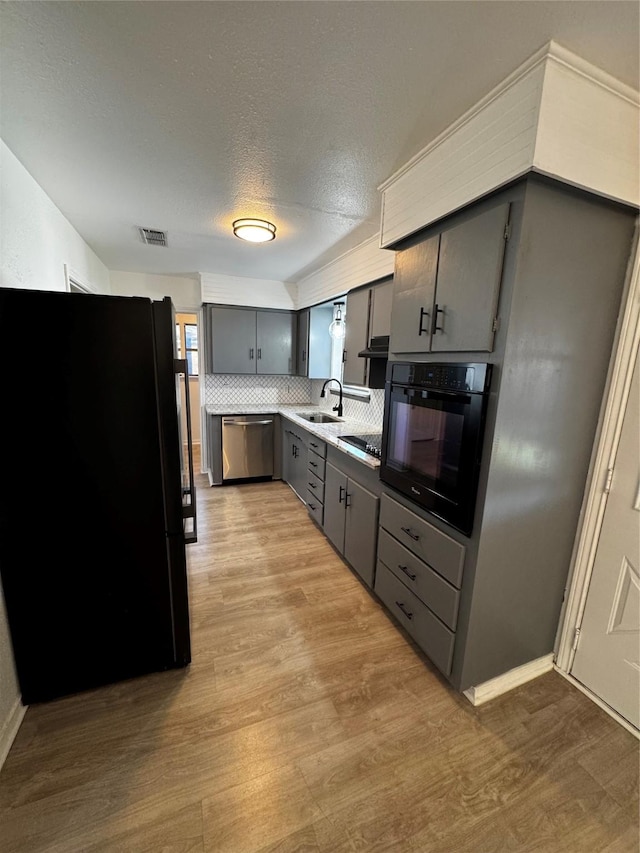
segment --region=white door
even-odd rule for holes
[[[571,671],[575,678],[635,726],[640,727],[640,375],[637,356],[611,483],[580,631],[579,643]]]

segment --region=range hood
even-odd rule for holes
[[[358,353],[358,356],[366,358],[388,358],[389,350],[389,335],[384,336],[375,336],[371,338],[369,346]]]

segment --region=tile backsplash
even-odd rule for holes
[[[244,404],[314,404],[329,412],[337,403],[338,397],[330,394],[323,399],[319,397],[323,381],[294,376],[262,376],[250,375],[206,374],[205,378],[205,403],[209,405]],[[351,418],[371,425],[372,429],[382,429],[384,402],[384,390],[372,389],[370,393],[370,402],[347,398],[343,399],[343,417]],[[331,387],[338,388],[333,382]]]
[[[384,389],[370,389],[370,402],[343,397],[343,417],[351,418],[371,425],[373,429],[382,429],[384,409]],[[311,402],[330,412],[338,401],[338,397],[332,394],[320,399],[320,393],[323,384],[323,380],[311,380]],[[337,389],[337,385],[333,383],[328,387]]]
[[[208,374],[205,377],[205,403],[209,405],[242,404],[252,404],[259,405],[269,403],[292,404],[296,403],[311,404],[311,380],[302,377],[265,375],[267,376],[246,375]]]

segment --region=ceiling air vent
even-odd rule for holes
[[[163,231],[140,227],[139,229],[143,242],[148,245],[161,246],[167,246],[166,237],[166,233]]]

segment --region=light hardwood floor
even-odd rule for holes
[[[4,853],[130,851],[137,853],[265,853],[373,851],[440,853],[523,851],[579,853],[638,852],[638,741],[554,672],[477,709],[449,687],[335,553],[287,486],[279,482],[212,488],[198,476],[199,543],[189,548],[193,662],[187,670],[166,672],[30,708],[0,777],[0,849]]]

